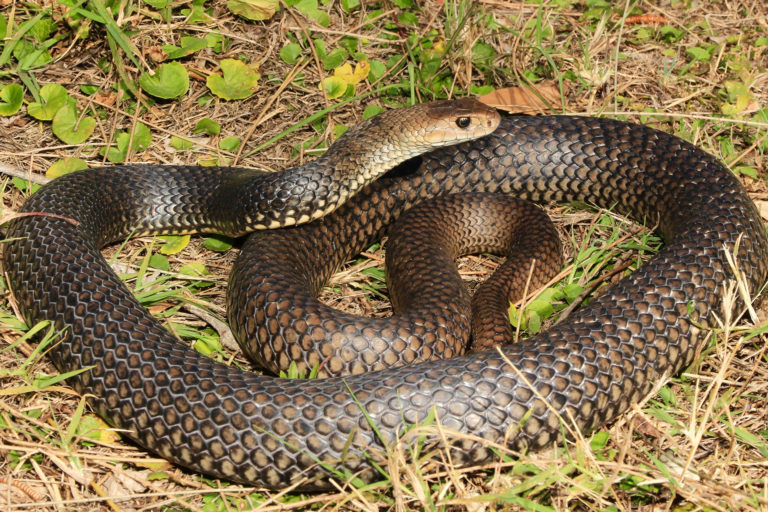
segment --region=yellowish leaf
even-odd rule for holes
[[[256,21],[270,19],[274,14],[279,6],[278,0],[228,0],[227,7],[234,13],[247,19]]]
[[[324,88],[329,99],[335,99],[341,97],[346,91],[348,83],[342,79],[333,75],[332,77],[327,77],[323,79],[320,85],[321,88]]]
[[[370,63],[367,61],[360,61],[355,66],[354,71],[349,63],[345,63],[338,67],[334,71],[334,76],[342,80],[346,83],[354,86],[367,78],[370,71]]]
[[[109,425],[96,415],[88,414],[81,419],[77,429],[78,434],[87,438],[106,444],[113,444],[120,439],[119,434]]]

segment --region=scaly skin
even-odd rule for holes
[[[372,463],[381,459],[381,444],[392,441],[408,426],[437,413],[442,426],[494,442],[508,441],[511,446],[537,448],[557,440],[561,429],[557,413],[586,431],[611,420],[650,390],[653,380],[666,372],[678,372],[692,361],[704,338],[696,324],[708,325],[713,312],[719,312],[721,287],[731,276],[724,254],[741,237],[737,261],[753,293],[766,278],[768,243],[757,212],[737,179],[717,160],[684,141],[649,128],[607,120],[564,117],[521,117],[504,119],[496,133],[475,141],[439,150],[366,187],[335,212],[304,228],[279,230],[250,238],[244,251],[254,260],[295,257],[272,249],[271,237],[294,236],[297,267],[317,258],[323,266],[307,285],[314,290],[349,255],[364,246],[410,203],[442,192],[483,191],[510,193],[539,202],[580,200],[618,209],[639,220],[657,221],[668,244],[649,262],[554,329],[503,349],[503,355],[490,351],[343,378],[293,381],[248,373],[210,360],[178,341],[142,308],[98,253],[99,245],[136,227],[163,232],[216,224],[190,204],[211,204],[207,169],[141,166],[85,173],[45,187],[27,203],[24,210],[50,212],[76,219],[79,224],[45,214],[14,220],[6,238],[19,238],[5,244],[5,267],[18,304],[30,324],[47,318],[66,333],[50,354],[61,372],[94,365],[70,381],[79,392],[93,394],[93,408],[143,446],[176,463],[207,474],[249,484],[282,487],[298,481],[306,489],[328,488],[328,468],[348,470],[366,481],[378,477]],[[482,443],[466,440],[455,443],[452,462],[462,465],[486,461],[491,453]],[[257,307],[244,292],[248,285],[235,285],[230,301],[253,313]],[[265,278],[290,295],[291,289],[276,275]],[[292,313],[275,298],[276,315]],[[289,320],[294,330],[311,321]],[[220,170],[212,173],[224,176],[237,171]],[[161,227],[157,218],[172,219]]]

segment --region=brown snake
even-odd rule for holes
[[[6,271],[18,304],[30,325],[46,318],[65,333],[51,354],[60,371],[91,368],[70,380],[78,391],[91,394],[94,409],[140,444],[174,462],[203,473],[245,483],[278,487],[298,482],[306,489],[327,487],[329,474],[343,480],[353,475],[369,481],[386,478],[378,470],[384,448],[412,425],[436,416],[443,428],[471,435],[451,444],[452,463],[462,465],[487,461],[493,454],[488,442],[533,449],[551,443],[572,423],[587,432],[619,415],[651,388],[653,380],[691,364],[704,339],[702,330],[719,310],[723,285],[733,276],[724,254],[738,244],[737,264],[753,294],[767,277],[768,241],[755,208],[735,176],[714,158],[679,138],[641,126],[603,119],[564,117],[507,117],[491,136],[430,152],[403,165],[372,184],[348,175],[338,183],[327,174],[362,151],[366,162],[377,160],[372,150],[406,131],[407,125],[388,126],[372,121],[304,169],[319,180],[293,170],[271,176],[249,170],[137,165],[85,171],[55,181],[37,192],[24,206],[25,212],[45,212],[13,220],[4,253]],[[499,192],[537,201],[587,201],[657,225],[667,245],[647,263],[552,330],[503,348],[349,377],[293,381],[249,373],[210,360],[181,343],[143,309],[99,253],[100,246],[134,232],[214,231],[241,234],[247,221],[267,227],[312,219],[348,200],[334,212],[306,226],[263,232],[248,238],[238,261],[229,301],[247,313],[233,313],[241,331],[258,330],[246,315],[269,309],[274,329],[302,341],[301,329],[322,342],[330,338],[328,321],[292,318],[298,307],[269,290],[263,306],[248,294],[249,287],[270,283],[293,294],[277,269],[253,286],[242,283],[248,265],[283,259],[294,272],[320,267],[298,278],[305,290],[315,292],[340,263],[372,242],[406,207],[427,197],[459,191]],[[490,121],[494,116],[470,101],[450,106],[467,110],[451,120],[461,125]],[[315,304],[307,299],[300,307],[315,315]],[[240,221],[227,217],[228,210],[237,208]],[[426,441],[441,442],[438,433]]]

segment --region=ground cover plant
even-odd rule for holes
[[[757,0],[694,2],[687,0],[610,2],[602,0],[505,1],[407,0],[382,1],[250,0],[172,2],[167,0],[0,0],[0,165],[5,223],[42,181],[87,166],[132,162],[239,165],[278,170],[313,159],[347,128],[381,110],[434,99],[498,93],[492,100],[518,112],[554,112],[609,117],[649,125],[687,139],[721,158],[740,177],[762,211],[768,199],[765,170],[768,147],[768,6]],[[635,510],[768,510],[768,362],[763,303],[741,318],[723,318],[698,360],[681,374],[661,383],[637,406],[605,429],[547,451],[520,456],[500,449],[497,462],[478,468],[455,468],[442,452],[423,451],[417,441],[394,444],[381,482],[364,486],[339,481],[337,492],[309,494],[290,489],[278,492],[235,485],[186,472],[124,441],[97,418],[44,356],[56,337],[43,325],[24,325],[0,275],[0,506],[4,510]],[[183,340],[209,356],[248,369],[223,321],[226,274],[237,252],[237,242],[219,237],[136,238],[105,252],[144,304]],[[560,227],[569,262],[558,282],[510,310],[511,321],[533,334],[642,263],[661,243],[652,231],[586,205],[550,205],[549,211]],[[348,264],[325,289],[323,300],[344,310],[372,315],[388,315],[381,243]],[[495,258],[470,257],[460,262],[470,287],[498,263]]]

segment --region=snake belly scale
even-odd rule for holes
[[[463,191],[512,194],[538,202],[584,201],[619,210],[634,219],[658,225],[667,245],[651,260],[550,331],[496,350],[343,378],[290,380],[257,375],[215,362],[181,343],[143,309],[99,254],[100,245],[133,231],[160,232],[211,230],[240,231],[218,221],[218,206],[210,202],[210,169],[143,166],[88,171],[48,185],[29,200],[23,210],[56,214],[27,216],[14,220],[7,234],[3,262],[17,301],[28,323],[49,319],[66,334],[50,355],[61,371],[93,366],[70,381],[80,392],[91,393],[93,408],[138,443],[176,463],[207,474],[249,484],[282,487],[300,480],[307,490],[328,487],[328,469],[346,469],[365,480],[380,478],[374,466],[383,443],[391,442],[405,427],[437,414],[443,427],[501,443],[511,431],[510,446],[541,448],[559,438],[561,415],[586,431],[613,419],[649,390],[654,378],[679,371],[692,361],[704,337],[698,326],[707,324],[720,307],[721,288],[731,275],[724,252],[738,246],[737,262],[753,294],[766,278],[768,241],[755,208],[735,176],[713,157],[677,138],[646,127],[602,119],[566,117],[515,117],[503,119],[497,131],[480,139],[432,151],[361,189],[355,196],[318,221],[294,228],[264,232],[248,239],[243,253],[255,260],[252,244],[268,249],[271,240],[284,237],[304,261],[321,265],[306,285],[315,290],[345,258],[363,248],[409,205],[435,195]],[[453,463],[463,465],[485,461],[493,454],[483,443],[466,438],[452,446]],[[223,169],[214,176],[233,175],[235,184],[244,181],[247,171]],[[237,290],[229,302],[248,299]],[[316,216],[310,200],[308,210],[297,215]]]

